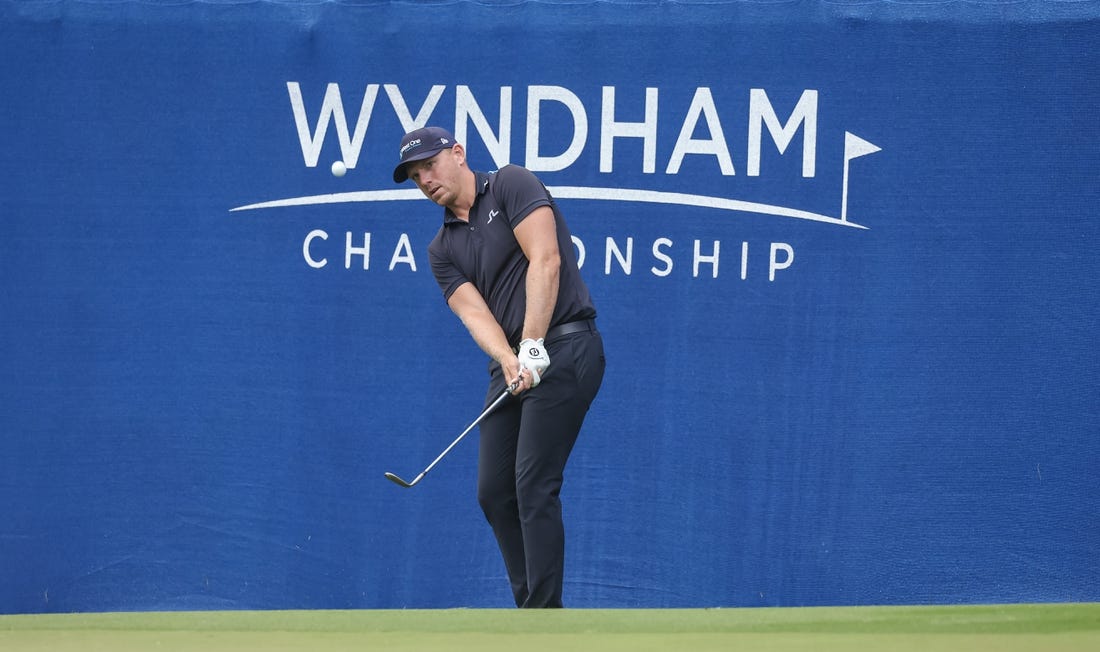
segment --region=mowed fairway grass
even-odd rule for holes
[[[113,652],[192,651],[216,652],[243,650],[323,652],[377,650],[392,652],[460,651],[465,652],[589,651],[593,652],[686,651],[760,651],[811,650],[819,652],[859,652],[875,650],[934,652],[987,650],[1001,652],[1100,651],[1100,603],[1020,605],[820,608],[568,610],[538,611],[461,609],[437,610],[147,612],[127,613],[23,615],[0,616],[0,650],[7,652],[39,651],[62,652],[109,651]]]

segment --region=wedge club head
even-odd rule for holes
[[[385,477],[396,484],[403,487],[408,488],[413,486],[419,482],[423,478],[424,474],[419,475],[411,482],[407,482],[391,472],[385,472]]]

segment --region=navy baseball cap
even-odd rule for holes
[[[451,133],[441,127],[425,127],[408,133],[402,138],[400,150],[400,162],[394,169],[393,178],[396,183],[402,183],[408,179],[405,167],[407,163],[429,158],[443,150],[452,148],[456,142]]]

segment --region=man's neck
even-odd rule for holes
[[[466,168],[463,178],[461,190],[458,196],[451,206],[447,206],[460,221],[468,222],[470,213],[477,197],[476,176],[473,171]]]

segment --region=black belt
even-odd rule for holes
[[[595,320],[590,319],[565,323],[551,328],[547,332],[544,338],[544,342],[560,336],[576,333],[596,330]]]
[[[564,323],[553,327],[549,329],[543,339],[545,343],[553,339],[562,336],[581,332],[596,331],[595,319],[588,319]],[[518,346],[513,348],[513,352],[518,352]]]

